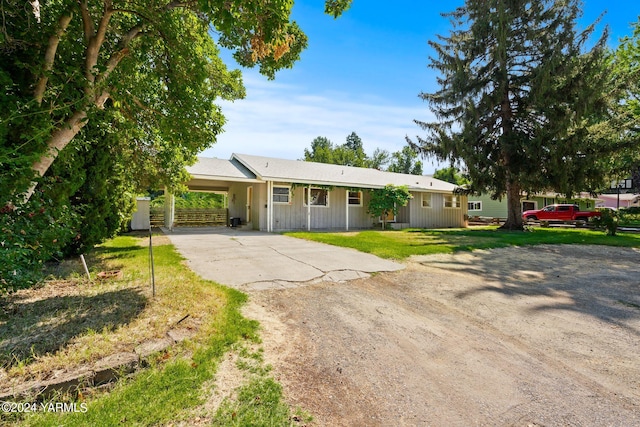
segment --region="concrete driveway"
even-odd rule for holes
[[[164,230],[166,235],[181,254],[185,257],[190,268],[202,277],[243,290],[254,290],[297,287],[302,283],[313,281],[332,281],[336,282],[366,277],[375,272],[403,270],[404,265],[351,249],[302,240],[277,234],[240,230],[224,227],[211,227],[209,228],[176,228],[172,231]]]

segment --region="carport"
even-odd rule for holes
[[[225,194],[227,200],[228,218],[244,218],[251,229],[251,212],[253,208],[251,205],[253,186],[262,182],[252,173],[238,162],[213,158],[201,158],[198,163],[188,168],[191,178],[185,185],[191,192],[208,192]],[[173,229],[175,221],[175,197],[165,190],[164,225],[169,230]],[[242,189],[250,194],[238,197],[237,192]]]

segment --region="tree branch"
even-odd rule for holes
[[[129,31],[122,39],[120,43],[122,48],[111,56],[107,62],[105,71],[96,77],[95,83],[98,84],[106,80],[123,58],[127,56],[130,52],[129,45],[134,39],[142,35],[143,25],[137,25],[129,30]]]
[[[85,40],[88,44],[94,34],[94,26],[90,14],[88,7],[88,0],[83,1],[79,0],[78,2],[80,7],[80,10],[82,18]]]
[[[52,70],[58,46],[61,38],[68,26],[72,18],[72,13],[61,16],[58,22],[58,26],[56,32],[50,36],[47,48],[45,52],[44,61],[44,67],[41,76],[36,85],[34,96],[38,104],[40,105],[42,101],[48,80],[47,73]]]
[[[97,32],[89,39],[86,50],[85,69],[85,76],[89,84],[85,91],[89,94],[93,88],[96,77],[93,71],[98,62],[99,53],[105,38],[106,33],[108,29],[110,20],[114,13],[111,0],[105,0],[105,4],[104,11],[99,24]]]
[[[32,168],[38,177],[42,177],[46,172],[57,157],[59,152],[68,144],[87,123],[87,113],[86,108],[82,108],[68,118],[64,124],[54,132],[48,142],[47,153],[40,158],[40,160],[33,164]],[[38,184],[35,180],[25,195],[25,200],[29,200]]]

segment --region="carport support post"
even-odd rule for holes
[[[311,231],[311,187],[312,186],[308,185],[306,191],[307,189],[307,231]]]
[[[349,229],[349,194],[350,190],[347,188],[346,190],[345,188],[346,210],[346,224],[345,228],[347,232]]]
[[[272,230],[272,211],[273,191],[273,182],[271,181],[267,181],[267,232],[271,232]]]
[[[175,199],[172,193],[171,194],[165,186],[165,191],[164,214],[164,226],[172,230],[174,221],[175,213]]]

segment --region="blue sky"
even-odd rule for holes
[[[228,122],[214,146],[200,154],[206,157],[229,158],[233,152],[299,160],[316,136],[328,137],[334,144],[342,144],[352,131],[361,137],[368,155],[378,147],[392,152],[401,150],[405,143],[405,136],[413,137],[422,133],[412,120],[428,121],[433,118],[427,106],[418,96],[420,92],[430,92],[437,89],[436,73],[428,68],[430,51],[427,41],[436,39],[436,35],[447,35],[450,29],[449,20],[439,15],[463,4],[464,0],[396,0],[392,2],[376,0],[354,0],[351,8],[337,21],[323,13],[323,0],[296,0],[292,16],[309,36],[309,46],[293,69],[279,72],[275,80],[269,81],[254,70],[242,69],[247,98],[233,102],[220,102]],[[607,11],[596,31],[599,35],[607,24],[610,30],[610,46],[615,47],[621,37],[631,35],[631,25],[640,16],[640,4],[635,1],[605,0],[584,0],[584,16],[579,24],[581,28],[592,22],[603,12]],[[432,173],[439,165],[427,158],[424,162],[424,173]],[[229,68],[238,67],[229,55],[225,54]]]

